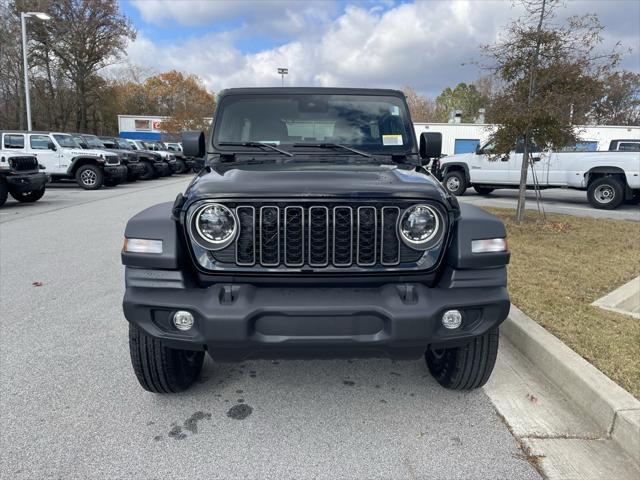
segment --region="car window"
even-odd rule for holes
[[[618,150],[621,151],[633,151],[635,152],[640,151],[640,141],[639,143],[629,142],[622,142],[618,144]]]
[[[20,149],[24,148],[24,135],[18,134],[4,134],[4,143],[3,145],[5,149]]]
[[[528,149],[530,153],[540,152],[541,151],[539,147],[537,146],[533,140],[532,139],[529,143],[529,149]],[[515,153],[524,153],[524,143],[523,139],[519,139],[516,145],[516,148]]]
[[[31,135],[29,141],[31,149],[45,150],[49,149],[50,138],[46,135]]]

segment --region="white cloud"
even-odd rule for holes
[[[148,22],[161,23],[172,18],[183,25],[197,18],[203,24],[222,17],[229,18],[243,14],[245,23],[234,31],[204,35],[175,44],[155,44],[142,34],[129,46],[129,60],[133,63],[155,66],[156,70],[177,69],[199,75],[210,90],[217,91],[224,88],[244,86],[273,86],[281,84],[276,68],[284,65],[289,68],[287,85],[304,86],[316,85],[325,86],[401,87],[409,85],[424,93],[436,96],[445,86],[476,79],[480,71],[473,63],[479,56],[478,44],[493,42],[502,26],[519,13],[508,2],[494,1],[435,1],[404,4],[385,10],[371,3],[350,5],[331,21],[327,10],[318,11],[316,1],[309,10],[293,8],[298,2],[253,2],[250,9],[246,2],[190,2],[188,9],[183,2],[161,2],[154,0],[137,3]],[[278,47],[250,54],[243,53],[234,46],[248,32],[271,30],[287,23],[294,39]],[[614,18],[612,27],[606,23],[609,44],[614,44],[617,35],[627,40],[638,42],[637,27],[627,25],[616,35]],[[598,2],[572,2],[566,13],[582,13],[607,9],[606,5]],[[637,50],[631,61],[637,63]],[[276,10],[267,10],[265,4]]]

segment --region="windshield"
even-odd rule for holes
[[[230,95],[222,99],[214,130],[214,144],[233,142],[258,142],[289,147],[329,143],[341,144],[373,153],[385,154],[412,153],[414,140],[410,118],[402,99],[394,96],[354,95],[327,95],[296,94],[284,95],[262,94]]]
[[[58,144],[63,148],[72,148],[76,149],[81,147],[70,135],[62,134],[54,134],[54,137]]]
[[[125,140],[116,140],[117,144],[119,149],[130,150],[132,150],[133,149],[131,145]]]
[[[105,146],[97,137],[89,135],[84,135],[82,137],[87,145],[92,148],[101,149],[105,148]]]

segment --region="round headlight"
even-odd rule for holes
[[[438,234],[440,222],[439,217],[433,208],[426,205],[414,205],[406,210],[402,216],[399,226],[399,231],[404,242],[409,246],[416,249],[423,249],[427,248],[429,242]]]
[[[194,225],[198,234],[201,239],[208,244],[207,248],[214,249],[221,249],[228,245],[234,238],[236,231],[236,221],[234,216],[230,209],[220,204],[206,204],[198,210],[194,217]]]

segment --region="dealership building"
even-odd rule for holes
[[[160,116],[128,115],[118,115],[118,125],[119,137],[128,139],[147,140],[176,141],[180,139],[175,139],[172,135],[162,132],[162,122],[168,119],[168,117]],[[211,122],[211,118],[205,118],[206,121]]]
[[[440,132],[443,139],[442,150],[445,155],[473,152],[477,146],[486,142],[496,125],[481,123],[458,123],[454,121],[450,123],[415,123],[414,125],[417,137],[424,132]],[[576,126],[581,141],[575,148],[586,151],[607,150],[611,140],[627,139],[640,140],[640,126]],[[162,131],[162,123],[168,117],[158,116],[126,115],[118,115],[119,136],[123,138],[146,140],[177,140]],[[212,119],[208,117],[206,120],[210,123]]]

